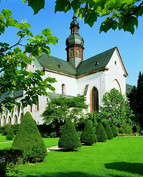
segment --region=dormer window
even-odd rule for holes
[[[96,62],[95,65],[96,66],[100,63],[98,62]]]
[[[60,64],[58,64],[58,68],[62,67],[60,65]]]

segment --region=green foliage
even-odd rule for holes
[[[130,134],[132,133],[132,126],[128,124],[124,124],[120,126],[122,127],[119,128],[119,133]]]
[[[112,131],[114,135],[114,137],[118,136],[118,128],[114,125],[112,125]]]
[[[45,123],[48,124],[55,121],[55,120],[59,122],[60,123],[69,118],[75,121],[76,123],[79,119],[79,118],[83,116],[83,114],[82,110],[87,108],[87,105],[85,103],[85,97],[81,96],[74,97],[68,98],[60,96],[59,98],[51,99],[48,103],[48,105],[42,115],[44,118]]]
[[[11,150],[6,149],[4,150],[0,150],[0,158],[1,156],[0,161],[0,177],[4,177],[6,176],[6,172],[11,172],[15,170],[16,165],[20,164],[22,161],[22,151],[18,150],[14,150],[10,149]]]
[[[108,138],[105,130],[102,124],[103,123],[99,123],[97,127],[96,136],[97,134],[97,140],[100,142],[105,142]]]
[[[119,30],[123,29],[124,31],[128,31],[133,34],[135,30],[135,26],[137,29],[138,25],[138,21],[139,17],[143,15],[143,2],[140,0],[135,0],[137,1],[131,0],[126,0],[122,1],[116,0],[105,0],[107,1],[99,0],[81,0],[56,0],[55,11],[55,12],[60,11],[66,12],[70,10],[72,8],[80,18],[84,18],[84,22],[87,23],[91,28],[96,21],[97,23],[97,19],[101,18],[101,16],[103,20],[100,27],[100,32],[105,31],[103,32],[107,32],[110,28],[114,30],[118,28]],[[31,6],[34,11],[34,13],[36,13],[41,9],[44,7],[45,0],[41,0],[40,2],[37,0],[36,1],[32,0],[23,0],[24,2],[28,1],[28,5]]]
[[[134,115],[130,107],[128,99],[123,96],[119,91],[114,88],[113,89],[109,91],[111,92],[106,92],[103,96],[103,107],[101,107],[101,115],[100,113],[101,118],[101,122],[106,125],[111,124],[109,125],[113,124],[118,125],[118,126],[124,123],[130,123],[131,125],[131,119]]]
[[[23,151],[24,161],[34,162],[43,161],[43,160],[46,155],[46,149],[43,141],[36,124],[34,120],[29,112],[27,112],[24,116],[17,132],[16,137],[12,145],[12,149],[18,149]]]
[[[12,128],[8,131],[8,132],[6,136],[6,139],[9,140],[13,140],[14,136],[14,132]]]
[[[92,144],[97,142],[97,137],[96,139],[95,131],[93,127],[93,124],[91,120],[88,120],[85,125],[84,129],[81,135],[81,142],[87,145],[92,145]]]
[[[6,133],[2,135],[8,135],[6,134],[10,131],[11,127],[11,124],[7,124],[3,127],[5,128],[5,132],[2,133]]]
[[[65,124],[63,126],[61,130],[61,136],[59,140],[59,146],[63,148],[63,149],[68,151],[75,150],[79,147],[81,147],[80,139],[79,138],[75,128],[71,120],[69,119],[67,119]]]
[[[111,128],[110,125],[107,125],[106,128],[105,128],[108,139],[113,139],[114,136]]]
[[[141,72],[139,72],[138,80],[137,83],[137,87],[134,86],[129,94],[127,95],[129,99],[131,108],[133,111],[135,115],[136,116],[132,119],[137,123],[139,123],[143,130],[143,118],[142,120],[143,114],[143,91],[142,93],[143,87],[143,73]]]
[[[14,91],[25,90],[24,98],[20,100],[23,107],[37,103],[38,95],[47,95],[47,88],[52,91],[55,91],[51,84],[57,81],[53,78],[47,78],[43,80],[42,77],[44,74],[44,72],[37,70],[34,72],[26,71],[25,69],[27,65],[34,61],[34,57],[40,57],[44,53],[49,55],[50,51],[49,44],[56,44],[59,39],[53,36],[49,28],[42,30],[42,34],[33,36],[32,32],[28,29],[32,26],[25,21],[23,21],[20,23],[12,17],[12,13],[10,9],[2,9],[0,16],[1,21],[0,28],[0,36],[5,32],[6,28],[17,28],[17,33],[18,41],[16,41],[14,45],[10,46],[11,45],[5,42],[0,42],[0,97],[5,93],[7,93],[7,97],[0,103],[0,112],[2,112],[2,107],[7,107],[7,109],[11,111],[13,109],[13,105],[21,105],[16,101],[13,96]],[[29,42],[25,45],[21,42],[26,38]],[[18,46],[23,46],[24,48],[22,51]],[[27,54],[31,54],[31,52],[33,57],[28,57]]]

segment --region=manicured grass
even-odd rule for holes
[[[0,135],[0,143],[3,142],[10,142],[12,140],[6,140],[6,136],[4,136]]]
[[[22,165],[18,167],[23,177],[139,177],[143,176],[143,137],[118,137],[111,140],[106,141],[108,142],[97,143],[92,146],[82,146],[77,153],[77,151],[71,152],[53,151],[49,152],[44,161],[44,162],[37,164],[32,164]],[[11,177],[20,176],[12,174]]]
[[[6,140],[6,136],[0,136],[0,149],[3,149],[10,148],[12,144],[12,141],[10,140]],[[48,147],[57,146],[58,144],[58,142],[59,138],[43,138],[45,145],[48,149]]]

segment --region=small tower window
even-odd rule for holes
[[[71,57],[75,56],[74,55],[74,51],[75,50],[71,49],[70,54]]]
[[[76,56],[79,57],[80,56],[80,52],[78,48],[76,51]]]
[[[65,84],[62,84],[62,95],[66,95],[66,88]]]

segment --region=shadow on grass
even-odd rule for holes
[[[120,171],[129,172],[135,174],[143,175],[143,163],[136,163],[122,162],[117,162],[113,163],[105,164],[105,167],[108,169],[116,170]]]

